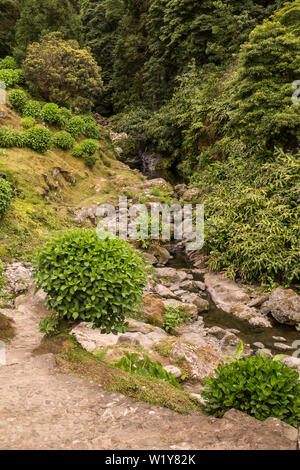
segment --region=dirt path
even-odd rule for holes
[[[160,408],[139,402],[119,394],[105,391],[99,385],[73,376],[61,374],[57,368],[54,355],[50,354],[32,357],[32,350],[39,344],[41,337],[38,326],[39,320],[47,314],[41,296],[35,297],[31,295],[25,298],[19,298],[15,310],[2,311],[14,319],[17,334],[7,349],[7,365],[0,367],[0,449],[184,449],[297,449],[297,430],[272,418],[262,423],[248,416],[232,410],[221,420],[196,413],[183,416],[164,408]]]

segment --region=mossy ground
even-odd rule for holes
[[[42,155],[28,149],[0,149],[0,170],[20,193],[16,195],[8,211],[0,220],[0,260],[7,261],[14,259],[30,259],[34,250],[44,242],[52,233],[76,226],[74,219],[74,210],[84,206],[89,206],[94,203],[117,202],[119,196],[122,192],[122,184],[134,184],[140,181],[142,177],[117,160],[115,151],[106,129],[101,128],[101,136],[99,140],[99,159],[93,169],[86,168],[82,160],[73,158],[70,151],[64,151],[54,148]],[[8,117],[0,120],[0,127],[9,125],[15,128],[19,128],[20,116],[5,107]],[[53,171],[56,167],[66,172],[67,178],[61,173],[53,179]]]
[[[187,392],[177,389],[166,382],[158,379],[139,376],[134,374],[130,374],[111,365],[98,356],[90,353],[80,347],[74,338],[67,334],[63,334],[53,337],[45,337],[40,346],[33,352],[37,355],[51,352],[56,355],[57,362],[61,372],[76,375],[82,378],[93,381],[101,385],[105,390],[122,393],[135,399],[155,405],[168,408],[178,413],[185,414],[191,411],[202,411],[201,404]]]

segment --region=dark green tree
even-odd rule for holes
[[[16,0],[0,0],[0,58],[4,57],[7,55],[11,54],[14,43],[14,32],[15,26],[20,14],[19,5]]]
[[[70,0],[23,0],[23,5],[20,18],[16,25],[16,46],[14,52],[15,57],[19,61],[23,60],[26,55],[26,48],[32,43],[41,39],[46,34],[57,31],[63,33],[65,39],[72,39],[81,40],[81,22],[80,17]]]

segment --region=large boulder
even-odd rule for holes
[[[164,323],[164,319],[163,316],[165,312],[165,306],[163,302],[158,298],[153,296],[154,295],[146,295],[142,298],[144,303],[142,309],[142,313],[145,315],[148,322],[153,325],[163,327]]]
[[[166,283],[179,283],[187,279],[188,279],[188,275],[189,274],[184,271],[166,267],[167,268],[158,268],[154,271],[156,271],[156,277],[160,280]]]
[[[300,296],[296,294],[293,290],[285,290],[281,288],[275,288],[272,292],[268,302],[267,301],[267,306],[270,310],[273,317],[280,323],[290,325],[292,326],[300,323]]]

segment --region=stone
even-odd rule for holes
[[[193,283],[197,290],[198,289],[202,291],[205,291],[206,289],[205,283],[204,283],[200,281],[194,281],[194,283]]]
[[[165,307],[161,299],[157,298],[152,295],[147,295],[143,297],[143,301],[144,303],[142,307],[142,312],[146,317],[148,322],[154,325],[163,327],[164,323],[164,321],[163,316],[165,312]]]
[[[169,373],[173,374],[176,378],[180,378],[182,375],[182,374],[181,370],[177,367],[172,365],[167,365],[169,366],[165,366],[164,369],[165,370]]]
[[[131,344],[138,345],[140,344],[139,340],[128,335],[122,335],[118,337],[118,339],[117,343],[126,343]]]
[[[286,290],[279,288],[273,290],[267,303],[272,315],[279,323],[286,324],[292,326],[297,325],[300,321],[300,297],[297,293],[290,289]]]
[[[283,337],[273,336],[272,335],[272,339],[273,339],[278,342],[287,342],[287,339]]]
[[[286,357],[281,360],[282,363],[293,369],[298,369],[300,372],[300,358],[291,356],[287,357]]]
[[[228,279],[225,276],[217,274],[209,273],[204,276],[206,286],[208,291],[217,307],[221,309],[226,313],[230,313],[232,308],[237,304],[248,303],[250,299],[244,288],[240,286],[236,283]]]
[[[178,308],[182,311],[186,312],[190,317],[191,319],[195,319],[198,318],[198,307],[195,305],[181,302],[175,299],[168,299],[162,301],[165,307],[166,308],[170,307],[174,308]]]
[[[294,348],[284,343],[280,343],[276,342],[275,344],[274,342],[274,348],[280,351],[284,351],[283,352],[287,351],[291,351],[296,348]]]
[[[234,316],[240,320],[248,322],[251,327],[258,328],[268,328],[272,327],[271,322],[265,317],[259,313],[256,309],[252,308],[247,305],[243,304],[239,304],[232,307],[230,312]]]
[[[171,257],[170,253],[169,252],[166,248],[161,246],[157,243],[152,242],[151,246],[149,247],[148,252],[156,258],[159,265],[166,265]]]
[[[172,268],[164,267],[166,268],[156,268],[155,272],[158,279],[165,280],[163,281],[174,283],[178,282],[179,283],[187,279],[188,275],[185,271],[179,270]]]
[[[197,188],[191,188],[184,192],[183,196],[182,194],[182,199],[189,202],[196,199],[200,194],[200,190]]]
[[[154,179],[148,180],[144,182],[140,183],[140,185],[139,185],[141,189],[146,190],[146,189],[150,190],[154,188],[157,188],[164,192],[169,192],[173,193],[173,189],[172,187],[165,179],[161,178],[156,178]]]
[[[272,354],[271,350],[270,350],[266,348],[262,348],[264,349],[259,349],[256,351],[255,351],[254,355],[263,354],[265,354],[267,357],[272,358],[273,358],[273,354]]]
[[[188,189],[186,184],[179,184],[175,186],[174,189],[177,194],[179,194],[179,196],[182,196],[187,190]]]
[[[248,304],[249,307],[258,307],[260,306],[269,299],[269,294],[268,294],[257,297],[251,300]]]
[[[30,264],[25,265],[24,263],[18,262],[14,262],[16,263],[9,264],[5,266],[5,276],[7,280],[7,285],[6,283],[5,290],[9,293],[15,294],[19,295],[27,291],[33,284],[33,279],[32,275],[33,269]]]
[[[185,293],[181,298],[183,301],[187,303],[196,305],[199,313],[204,312],[209,310],[209,303],[207,300],[203,299],[199,296],[197,294],[189,293]]]
[[[257,349],[265,349],[265,345],[264,344],[260,342],[255,342],[257,343],[253,343],[253,347],[255,347]]]
[[[179,341],[175,345],[171,353],[171,358],[179,360],[184,357],[184,361],[189,371],[189,374],[192,379],[202,380],[208,377],[213,376],[216,368],[220,362],[220,357],[218,353],[213,349],[209,347],[204,347],[200,348],[194,345]]]
[[[209,329],[209,334],[215,337],[220,340],[221,340],[227,335],[227,331],[224,329],[220,327],[216,326],[213,327]]]
[[[168,288],[161,284],[157,284],[154,289],[157,294],[162,297],[171,298],[175,296],[175,293],[174,293]]]

